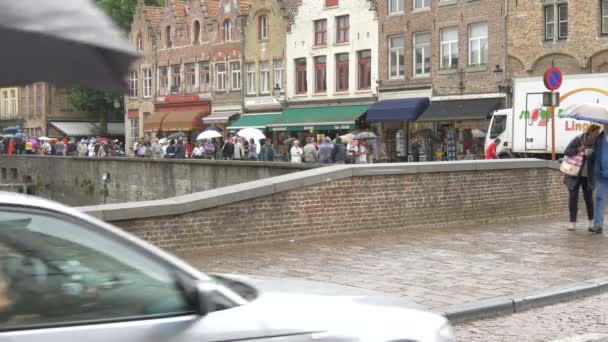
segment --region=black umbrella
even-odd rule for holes
[[[0,1],[0,41],[4,45],[0,57],[0,86],[21,85],[39,81],[47,81],[62,86],[71,86],[80,85],[103,90],[121,90],[126,88],[126,76],[130,65],[136,56],[135,52],[124,35],[91,1],[77,0],[45,1],[39,0],[20,0],[16,1]]]

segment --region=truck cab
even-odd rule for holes
[[[493,112],[485,142],[484,151],[487,151],[488,147],[496,138],[500,138],[501,142],[499,146],[497,146],[497,155],[504,158],[510,154],[512,147],[512,131],[513,109],[501,109]]]

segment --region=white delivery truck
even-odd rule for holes
[[[499,137],[501,142],[497,149],[497,154],[501,157],[509,156],[514,157],[533,157],[550,159],[552,151],[552,138],[550,109],[542,106],[543,102],[543,92],[547,91],[544,85],[542,77],[532,77],[528,78],[515,78],[513,82],[513,108],[498,110],[493,112],[485,143],[486,152],[490,143]],[[557,116],[555,123],[555,136],[556,152],[560,157],[571,140],[586,130],[590,123],[561,117],[561,112],[570,105],[582,103],[600,103],[608,106],[608,73],[597,74],[565,75],[559,91],[560,95],[560,105],[556,108]]]

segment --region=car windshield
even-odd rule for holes
[[[184,294],[177,286],[173,276],[163,265],[85,226],[38,213],[31,213],[4,211],[0,213],[0,276],[8,303],[0,315],[0,329],[17,327],[59,324],[70,322],[125,319],[183,314],[189,311]]]

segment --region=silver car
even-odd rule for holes
[[[250,282],[241,277],[203,274],[175,257],[108,224],[62,205],[37,198],[0,192],[0,342],[43,342],[56,341],[119,342],[188,341],[207,342],[256,340],[261,341],[357,341],[400,342],[411,341],[446,342],[454,340],[450,325],[444,317],[422,311],[366,301],[364,296],[350,294],[327,296],[303,293],[296,285],[289,293],[289,282],[282,287],[264,291],[265,282],[254,279]]]

